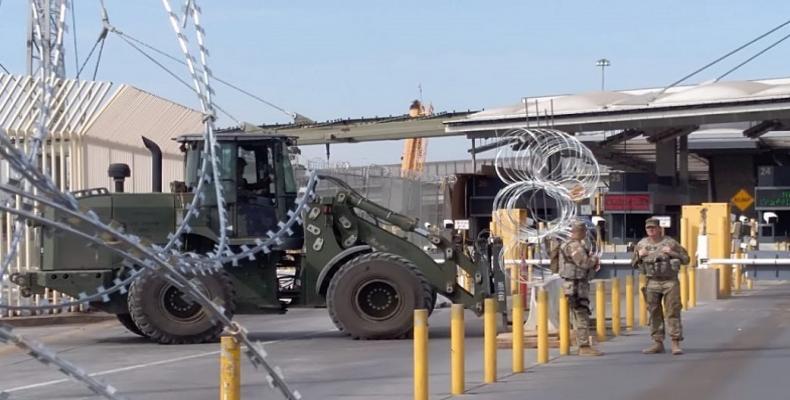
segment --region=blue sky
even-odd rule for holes
[[[665,85],[790,17],[790,2],[784,1],[671,0],[657,1],[404,1],[281,1],[203,0],[204,24],[211,53],[210,64],[215,74],[283,107],[318,120],[403,113],[418,94],[418,83],[423,86],[423,98],[439,110],[481,109],[517,103],[521,97],[598,90],[601,74],[594,61],[604,56],[613,62],[607,73],[607,89],[622,89]],[[108,37],[97,79],[128,83],[197,109],[196,97],[116,37]],[[119,29],[178,56],[177,44],[159,0],[106,0],[111,22]],[[3,0],[0,9],[0,62],[13,72],[25,72],[25,0]],[[288,117],[240,94],[217,85],[216,101],[238,119],[258,123],[286,122]],[[399,162],[402,146],[398,141],[382,143],[333,146],[331,159],[359,164]],[[790,68],[786,61],[790,40],[730,76],[733,80],[790,76]],[[98,0],[75,0],[79,58],[85,58],[100,29]],[[466,158],[466,139],[432,139],[427,147],[429,161]],[[695,78],[693,82],[709,80],[759,50],[758,46]],[[72,38],[67,38],[67,74],[73,77],[75,68]],[[308,157],[323,156],[323,146],[302,149]],[[183,66],[167,64],[186,77]],[[778,38],[790,32],[788,28],[771,37]],[[232,125],[232,121],[222,118],[220,125]]]

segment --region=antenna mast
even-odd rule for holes
[[[27,73],[32,76],[37,75],[42,67],[48,70],[50,75],[60,78],[65,78],[65,58],[63,42],[65,31],[65,20],[68,8],[66,0],[29,0],[30,7],[28,17],[27,40]],[[39,21],[41,32],[36,32],[37,21]]]

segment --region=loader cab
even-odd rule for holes
[[[269,134],[235,133],[217,133],[216,137],[219,145],[216,151],[220,182],[233,228],[233,236],[237,238],[252,238],[265,236],[268,230],[277,230],[277,223],[286,219],[288,210],[292,208],[297,194],[297,187],[287,148],[295,143],[290,137]],[[185,179],[186,191],[193,193],[197,189],[204,161],[202,135],[188,135],[177,138],[185,155]],[[213,182],[205,182],[202,187],[204,199],[204,207],[213,208],[216,214],[217,199]],[[210,172],[210,164],[204,167]]]

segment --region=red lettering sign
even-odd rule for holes
[[[604,197],[604,210],[609,212],[614,211],[641,211],[650,212],[652,211],[650,194],[606,194]]]

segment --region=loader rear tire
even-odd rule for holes
[[[437,293],[435,290],[431,290],[431,299],[428,305],[427,306],[429,316],[432,314],[435,308],[437,300]]]
[[[145,273],[132,284],[129,291],[128,300],[130,314],[134,322],[141,332],[153,341],[163,344],[192,344],[217,341],[224,327],[197,303],[186,300],[180,290],[158,274]],[[225,307],[225,316],[232,317],[234,310],[234,292],[232,282],[226,271],[220,271],[209,275],[192,277],[193,281],[197,281],[206,296]]]
[[[357,339],[395,339],[404,337],[412,330],[413,313],[414,309],[432,309],[435,298],[433,289],[417,266],[405,258],[389,253],[374,252],[358,256],[342,266],[330,281],[327,293],[327,306],[332,320],[339,329]]]
[[[123,314],[116,314],[118,321],[129,331],[135,334],[143,337],[147,337],[137,326],[134,321],[130,314],[127,313]]]

